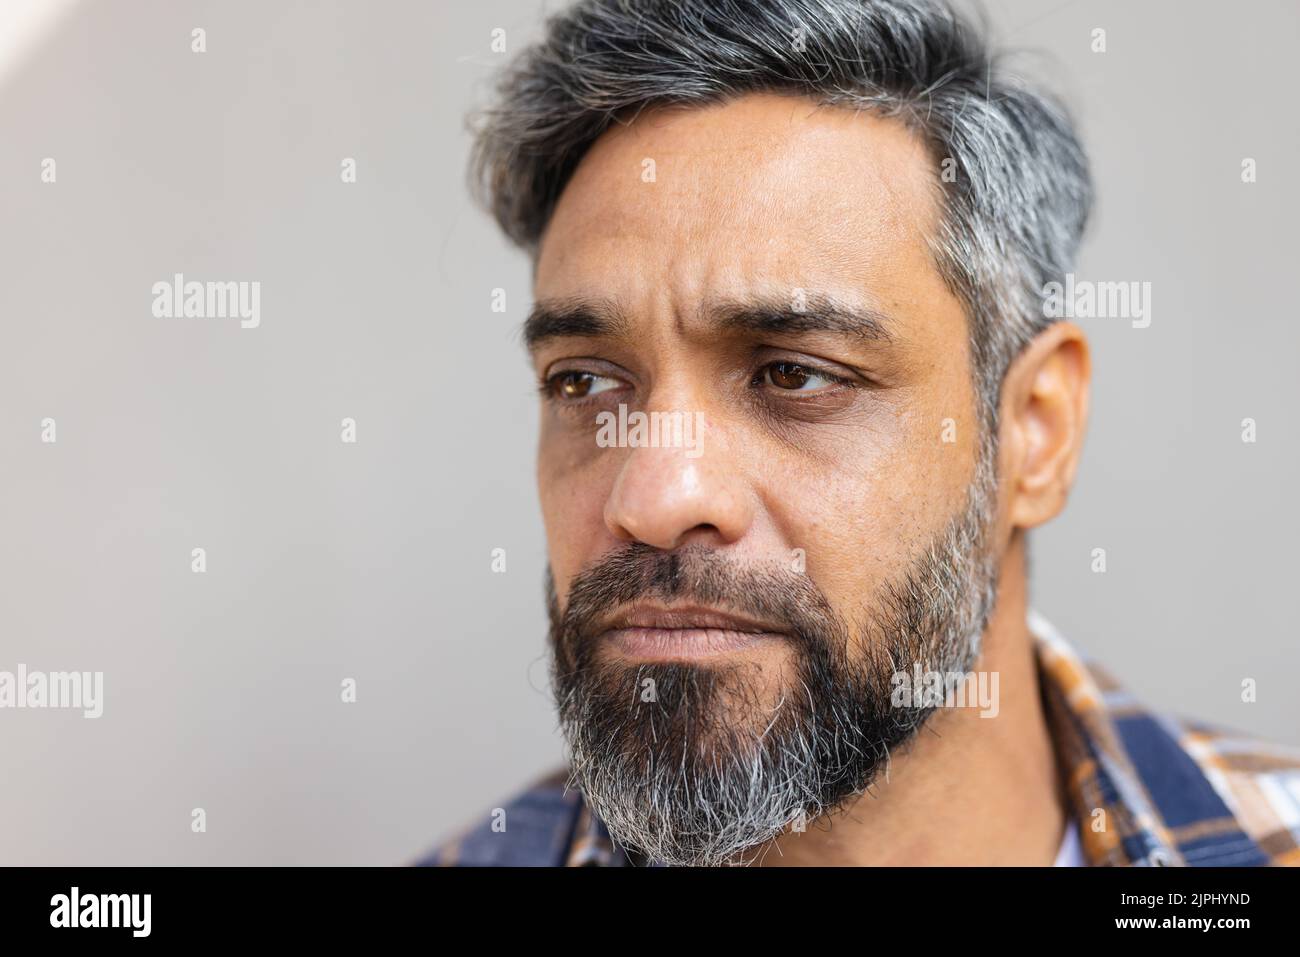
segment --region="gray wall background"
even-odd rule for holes
[[[534,396],[515,330],[529,306],[527,268],[464,194],[465,114],[505,60],[488,47],[497,26],[515,53],[551,5],[525,0],[465,2],[81,1],[0,84],[0,669],[104,671],[105,711],[98,721],[67,711],[0,711],[2,864],[401,863],[563,759],[547,688],[542,590],[544,547],[533,487]],[[1294,597],[1297,310],[1285,285],[1295,273],[1298,139],[1293,72],[1300,8],[1284,0],[1234,3],[994,0],[988,7],[999,38],[1046,54],[1025,62],[1031,75],[1048,76],[1076,108],[1101,192],[1080,278],[1152,282],[1152,325],[1085,320],[1095,348],[1094,416],[1078,485],[1067,513],[1033,538],[1035,605],[1149,704],[1300,744]],[[178,271],[193,279],[261,281],[261,323],[153,318],[151,285]],[[357,419],[358,443],[340,442],[341,418]],[[207,574],[190,572],[191,548],[207,549]],[[1257,159],[1258,183],[1240,182],[1242,158]],[[57,419],[57,444],[40,442],[42,418]],[[356,678],[358,702],[340,703],[340,681]],[[1258,443],[1242,444],[1242,418],[1258,420]],[[1107,549],[1108,573],[1090,571],[1092,548]],[[357,159],[358,182],[340,182],[342,158]],[[492,574],[490,551],[507,549],[508,572]],[[192,28],[207,30],[207,53],[190,52]],[[1244,677],[1258,680],[1258,702],[1239,700]],[[43,158],[57,160],[57,183],[40,182]],[[490,293],[507,289],[508,312],[491,312]],[[190,832],[194,807],[206,810],[207,833]],[[1089,49],[1095,27],[1107,30],[1107,53]]]

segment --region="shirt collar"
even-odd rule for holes
[[[1180,721],[1145,710],[1103,667],[1083,657],[1043,615],[1031,610],[1027,620],[1035,641],[1045,711],[1065,789],[1079,824],[1085,857],[1090,865],[1153,866],[1217,865],[1252,866],[1269,863],[1269,856],[1244,830],[1195,752],[1197,735]]]

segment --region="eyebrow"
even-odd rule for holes
[[[701,305],[700,316],[720,332],[782,333],[831,332],[871,342],[893,342],[895,321],[874,307],[847,304],[826,295],[800,295],[799,300],[763,295],[738,299],[714,300]],[[613,301],[605,299],[566,298],[537,301],[523,325],[522,334],[527,349],[533,350],[547,340],[566,337],[612,338],[628,336],[631,326],[626,315]]]
[[[569,337],[613,338],[622,335],[627,331],[629,324],[625,316],[611,300],[570,298],[542,300],[535,303],[523,325],[522,336],[527,349],[533,350],[546,340]]]
[[[895,338],[891,330],[896,324],[888,315],[870,306],[843,303],[829,296],[804,294],[796,305],[792,298],[761,296],[743,300],[730,300],[712,304],[707,311],[720,330],[760,333],[832,332],[871,342],[892,342]]]

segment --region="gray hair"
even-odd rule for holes
[[[985,426],[995,425],[1002,380],[1009,364],[1027,343],[1053,321],[1043,315],[1042,288],[1071,269],[1093,198],[1087,160],[1064,109],[1051,98],[1025,88],[997,66],[981,33],[942,0],[583,0],[549,18],[543,38],[510,66],[502,77],[495,104],[479,114],[471,169],[474,189],[509,238],[534,255],[560,195],[589,146],[610,127],[656,105],[708,104],[750,92],[784,92],[901,119],[929,145],[943,199],[940,229],[929,239],[939,272],[968,312],[974,380]]]

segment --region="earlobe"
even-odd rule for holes
[[[1072,323],[1058,322],[1036,337],[1009,368],[1004,387],[1005,425],[1010,434],[1008,467],[1012,500],[1010,504],[1011,521],[1016,527],[1029,528],[1042,524],[1061,512],[1073,484],[1081,452],[1087,420],[1091,368],[1089,346],[1083,332]]]

